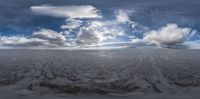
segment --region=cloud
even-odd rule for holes
[[[200,40],[195,40],[197,41],[188,41],[184,43],[189,49],[200,49]]]
[[[59,46],[65,45],[66,38],[65,37],[63,34],[59,33],[56,32],[48,29],[43,29],[39,31],[33,33],[32,37],[35,38],[36,38],[48,41],[50,44],[61,45]]]
[[[101,18],[102,16],[100,15],[98,10],[94,7],[90,5],[74,6],[52,6],[46,5],[43,5],[39,6],[33,6],[30,8],[34,14],[35,13],[41,15],[46,15],[55,17],[70,18]]]
[[[76,29],[80,28],[83,22],[83,21],[76,19],[72,19],[70,18],[65,20],[65,24],[60,26],[61,29],[65,30],[74,31],[72,30]]]
[[[196,32],[194,31],[190,28],[182,28],[177,26],[177,24],[167,24],[167,25],[158,30],[153,30],[149,32],[147,32],[143,39],[146,43],[153,44],[155,44],[159,46],[165,45],[170,46],[178,45],[182,44],[188,39]]]
[[[31,38],[26,37],[22,36],[17,36],[5,37],[7,36],[0,37],[0,41],[1,41],[0,45],[10,47],[58,47],[71,46],[67,41],[67,40],[64,34],[57,32],[47,29],[42,29],[39,31],[37,31],[33,33]]]
[[[119,23],[130,23],[128,22],[132,23],[132,21],[130,19],[128,14],[133,11],[120,10],[119,10],[117,11],[116,12],[116,21]]]
[[[115,24],[110,24],[110,22],[103,22],[97,21],[93,21],[91,22],[90,22],[89,26],[82,27],[79,33],[78,34],[77,39],[77,43],[80,44],[87,44],[85,45],[93,44],[97,44],[101,43],[106,40],[113,39],[114,39],[118,36],[120,36],[124,34],[125,33],[121,30],[119,30],[120,28],[117,29],[117,27],[114,28],[110,26],[115,26]]]
[[[112,21],[106,21],[100,22],[102,21],[96,21],[94,20],[86,23],[88,24],[81,27],[79,23],[83,22],[76,19],[72,19],[68,20],[68,18],[67,21],[69,21],[70,24],[66,23],[64,28],[63,31],[59,32],[47,29],[42,29],[33,33],[31,37],[18,36],[4,37],[0,37],[1,41],[2,41],[0,45],[13,47],[66,47],[70,46],[89,45],[97,45],[107,40],[114,40],[117,36],[121,36],[125,33],[119,28],[117,28],[117,25],[112,23]],[[72,37],[73,31],[70,31],[70,29],[80,29],[80,30],[75,37]]]
[[[131,28],[132,29],[132,33],[137,33],[135,34],[142,33],[143,33],[149,30],[147,27],[137,22],[130,18],[130,16],[134,14],[135,12],[135,10],[125,10],[119,9],[121,10],[117,10],[115,13],[116,17],[115,22],[116,20],[117,24],[125,24]],[[133,36],[132,34],[131,36]]]
[[[17,36],[7,37],[4,36],[0,38],[1,43],[0,43],[2,46],[9,47],[33,47],[46,45],[47,42],[44,40],[39,39],[35,38],[31,38],[29,39],[25,37],[19,36]]]
[[[104,31],[105,33],[104,29],[105,31],[104,27],[104,23],[99,21],[93,21],[89,23],[89,26],[86,26],[81,28],[79,34],[78,32],[77,41],[75,41],[79,44],[87,44],[85,45],[93,44],[97,44],[103,41],[106,37],[103,37]]]
[[[100,43],[103,39],[102,40],[103,37],[102,36],[98,34],[93,32],[94,31],[91,31],[86,28],[85,29],[81,29],[80,33],[78,34],[77,43],[80,44],[87,44],[88,45],[92,44],[96,44]]]
[[[184,45],[184,42],[188,40],[192,35],[196,33],[196,32],[189,28],[183,28],[179,27],[175,24],[168,24],[160,29],[156,30],[149,31],[149,28],[141,24],[137,21],[133,20],[134,19],[130,17],[136,12],[128,10],[123,10],[123,9],[115,11],[115,18],[111,20],[100,19],[96,19],[102,17],[99,12],[96,8],[90,5],[76,6],[55,6],[44,5],[40,6],[33,6],[30,8],[33,13],[41,15],[46,15],[56,17],[60,17],[65,18],[64,24],[59,27],[63,30],[61,32],[57,32],[49,29],[42,29],[33,33],[31,37],[19,36],[5,37],[0,37],[1,42],[0,43],[1,46],[30,47],[67,47],[71,46],[75,47],[80,46],[97,46],[101,45],[112,46],[145,46],[152,45],[176,47],[183,47],[178,45]],[[90,18],[88,19],[83,19],[85,18]],[[96,18],[94,19],[89,19],[91,18]],[[143,35],[144,33],[144,37],[142,37]]]
[[[134,41],[130,41],[126,42],[128,41],[118,42],[112,42],[106,43],[102,43],[101,46],[103,46],[108,47],[106,46],[111,47],[133,47],[137,48],[140,47],[144,47],[145,45],[145,44],[142,40],[138,39]]]

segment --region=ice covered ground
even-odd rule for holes
[[[34,98],[43,99],[81,99],[79,98],[86,99],[103,98],[108,99],[112,98],[116,99],[125,98],[129,99],[133,98],[142,99],[175,99],[179,98],[194,99],[198,99],[200,92],[200,50],[172,49],[147,49],[127,48],[122,49],[102,50],[30,50],[4,49],[0,50],[0,96],[4,99],[28,99],[36,99]]]

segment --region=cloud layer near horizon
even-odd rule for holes
[[[37,31],[33,33],[31,38],[26,37],[22,36],[14,36],[8,37],[4,36],[0,38],[1,43],[0,43],[2,46],[9,47],[57,47],[70,46],[68,45],[67,44],[66,39],[64,35],[60,33],[58,33],[54,31],[46,29],[42,29],[39,31]]]

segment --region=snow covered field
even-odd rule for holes
[[[3,99],[75,99],[96,99],[100,98],[111,99],[109,98],[119,99],[123,98],[129,99],[133,98],[142,99],[184,99],[198,99],[200,92],[200,50],[172,49],[147,49],[125,48],[124,49],[106,50],[30,50],[4,49],[0,50],[0,96]]]

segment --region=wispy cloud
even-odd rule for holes
[[[100,18],[102,17],[99,12],[99,10],[98,10],[94,7],[90,5],[74,6],[52,6],[46,5],[42,5],[40,6],[33,6],[29,9],[31,9],[33,13],[41,15],[46,15],[56,17],[71,18]]]
[[[116,21],[120,23],[132,23],[132,22],[129,17],[129,14],[133,12],[133,11],[119,10],[115,12],[116,16]]]
[[[29,38],[21,36],[16,36],[8,37],[4,36],[0,38],[0,45],[6,47],[36,47],[46,45],[48,42],[44,40],[35,38]]]
[[[195,40],[197,41],[188,41],[184,43],[187,47],[188,46],[189,49],[200,49],[200,40]]]

